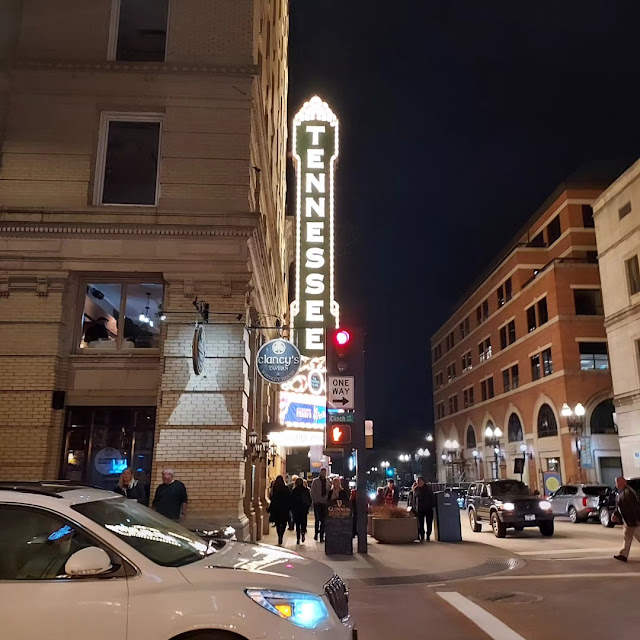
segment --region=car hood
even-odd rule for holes
[[[514,502],[535,501],[537,502],[541,501],[541,498],[534,496],[524,496],[520,494],[505,494],[500,496],[496,497],[496,500],[499,500],[503,502]]]
[[[233,542],[226,542],[223,547],[207,557],[197,562],[181,567],[180,571],[190,583],[195,584],[216,580],[215,570],[230,570],[252,574],[251,579],[246,574],[243,579],[248,585],[265,588],[284,588],[320,594],[324,594],[324,585],[334,576],[334,571],[323,563],[308,559],[292,552],[268,545]]]

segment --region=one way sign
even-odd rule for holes
[[[354,376],[340,376],[338,377],[329,377],[328,381],[329,385],[327,403],[330,408],[339,409],[355,409],[354,402]]]

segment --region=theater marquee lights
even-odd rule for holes
[[[334,298],[334,172],[339,150],[338,119],[326,103],[316,96],[303,105],[293,121],[293,153],[297,177],[297,208],[296,212],[297,234],[295,299],[290,307],[293,328],[300,327],[296,332],[297,345],[303,357],[325,356],[325,329],[330,326],[338,327],[339,307]]]

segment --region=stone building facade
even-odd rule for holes
[[[521,477],[514,467],[518,458],[524,461],[523,480],[541,491],[544,472],[558,472],[562,481],[611,481],[620,466],[620,453],[612,416],[612,394],[591,205],[603,189],[570,184],[561,186],[532,217],[522,231],[503,252],[431,340],[437,460],[441,482],[500,477]],[[572,408],[581,403],[586,409],[580,432],[572,431],[561,409],[565,403]]]
[[[616,420],[619,433],[623,472],[628,477],[640,476],[640,258],[640,161],[637,161],[605,191],[594,204],[594,213],[605,316],[605,323],[611,360]]]
[[[0,358],[0,477],[19,480],[59,477],[107,486],[127,464],[153,489],[164,466],[171,466],[189,490],[189,518],[192,524],[231,523],[243,537],[259,538],[265,526],[266,461],[246,451],[248,433],[274,421],[275,390],[255,378],[252,356],[270,332],[250,328],[286,320],[290,246],[285,213],[286,186],[288,2],[284,0],[58,0],[6,0],[0,8]],[[196,298],[209,304],[209,323],[205,328],[206,356],[202,373],[196,376],[192,362]]]

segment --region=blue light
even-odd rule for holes
[[[315,600],[294,600],[293,614],[290,620],[295,624],[304,628],[312,629],[318,626],[326,617],[326,608],[323,602],[319,599]]]
[[[128,468],[128,461],[125,459],[119,460],[115,459],[111,459],[111,468],[108,474],[120,474]]]
[[[297,626],[308,629],[314,629],[327,619],[329,614],[326,605],[320,597],[312,594],[251,589],[247,589],[245,593],[255,602],[272,613],[291,622]],[[277,605],[288,605],[291,609],[291,615],[287,616],[277,609]]]
[[[70,534],[74,534],[74,530],[68,525],[64,525],[59,529],[50,534],[47,540],[50,541],[55,541],[60,539]]]

